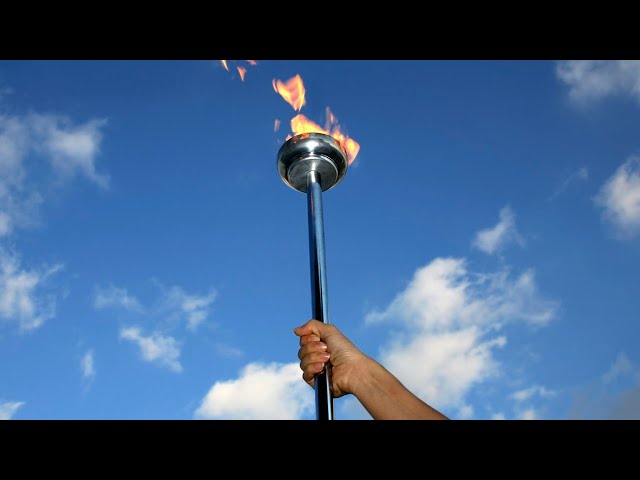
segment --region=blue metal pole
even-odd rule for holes
[[[320,174],[312,169],[307,175],[307,187],[310,265],[312,298],[312,310],[313,318],[328,324],[329,320],[328,311],[328,298],[325,255],[324,232],[322,201],[322,190],[320,182]],[[329,368],[327,365],[324,371],[317,375],[315,379],[316,413],[317,420],[334,420],[333,400],[330,388]]]

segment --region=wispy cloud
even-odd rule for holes
[[[473,241],[472,245],[483,252],[490,255],[498,252],[510,243],[515,243],[524,247],[524,241],[518,231],[515,224],[515,215],[511,207],[507,205],[499,211],[499,222],[493,227],[481,230],[477,232]]]
[[[161,291],[154,307],[149,308],[151,316],[164,316],[174,321],[172,328],[178,324],[183,323],[190,332],[195,332],[199,326],[209,318],[212,305],[217,297],[217,291],[212,288],[206,293],[187,293],[183,287],[176,285],[167,287],[154,278],[154,283]],[[134,313],[145,313],[147,310],[135,296],[129,293],[126,288],[110,285],[105,287],[96,286],[94,293],[93,304],[96,309],[115,308],[121,308]]]
[[[539,396],[543,398],[549,398],[555,396],[556,392],[545,388],[544,386],[534,385],[528,388],[519,390],[511,394],[509,397],[518,402],[522,402],[527,401],[531,399],[535,396]]]
[[[572,185],[583,182],[587,181],[589,177],[589,171],[587,167],[580,167],[580,168],[568,175],[556,189],[553,193],[548,200],[552,200],[554,199],[563,193]]]
[[[464,414],[467,394],[477,385],[494,377],[500,372],[501,366],[494,356],[494,350],[506,346],[507,335],[497,333],[508,323],[520,321],[536,326],[544,325],[555,317],[558,306],[557,302],[544,299],[538,293],[533,272],[528,271],[513,279],[506,270],[490,273],[476,274],[467,270],[465,259],[437,258],[417,271],[408,286],[384,310],[370,312],[366,318],[367,324],[388,323],[397,327],[390,342],[381,349],[380,361],[415,393],[429,403],[444,409],[455,409]]]
[[[161,292],[159,296],[151,307],[145,308],[140,301],[125,288],[111,285],[104,287],[97,286],[94,291],[93,304],[96,309],[119,308],[137,314],[143,314],[147,317],[155,318],[164,324],[162,329],[165,333],[154,332],[147,336],[143,335],[141,327],[135,326],[127,327],[120,330],[120,338],[134,343],[138,345],[143,360],[168,368],[175,372],[181,372],[183,368],[179,359],[181,352],[181,342],[165,332],[171,332],[184,325],[190,332],[195,332],[198,326],[207,320],[210,314],[210,308],[216,297],[216,292],[212,289],[206,294],[189,294],[180,286],[165,287],[159,281],[153,280]],[[242,350],[217,342],[214,347],[221,356],[230,357],[239,357],[243,355]]]
[[[215,344],[216,352],[220,355],[224,357],[231,358],[239,358],[244,356],[244,351],[240,349],[233,346],[219,342]]]
[[[113,307],[122,308],[131,312],[142,313],[144,308],[135,296],[129,294],[125,288],[121,288],[110,285],[106,287],[97,286],[94,295],[94,307],[97,309],[101,309]]]
[[[79,125],[75,125],[66,117],[54,115],[33,114],[28,117],[28,122],[40,141],[39,148],[48,154],[48,159],[56,172],[66,178],[72,177],[78,174],[82,175],[102,188],[109,188],[109,175],[96,172],[96,158],[99,152],[102,139],[101,129],[107,124],[105,119],[95,119]]]
[[[536,420],[540,418],[540,416],[537,410],[533,408],[527,408],[519,413],[517,418],[521,420]]]
[[[597,378],[591,383],[575,389],[572,404],[568,413],[569,418],[588,419],[640,419],[640,367],[632,361],[626,353],[620,351],[604,374]]]
[[[300,419],[312,412],[314,404],[313,390],[302,380],[299,366],[297,362],[288,364],[274,363],[251,363],[245,366],[236,379],[215,382],[202,401],[195,413],[195,418],[210,419]]]
[[[172,286],[167,288],[162,286],[164,298],[162,302],[165,309],[169,311],[171,316],[184,320],[189,330],[195,332],[200,325],[209,317],[211,305],[217,297],[217,293],[214,289],[210,289],[208,293],[202,294],[193,294],[187,293],[181,286]]]
[[[569,96],[575,102],[582,105],[610,96],[619,95],[628,95],[640,102],[640,61],[636,60],[569,60],[556,63],[556,76],[569,87]]]
[[[48,279],[62,268],[61,264],[29,270],[21,268],[20,261],[17,256],[0,247],[0,319],[17,325],[22,332],[32,331],[43,325],[47,320],[55,317],[56,301],[55,295],[46,292],[45,288]]]
[[[142,358],[144,361],[163,366],[177,373],[182,372],[183,368],[179,360],[180,354],[180,348],[178,343],[175,338],[155,332],[148,336],[144,336],[139,327],[125,327],[120,330],[120,338],[135,343],[139,347]]]
[[[43,201],[43,183],[50,183],[54,176],[63,181],[79,174],[103,188],[108,186],[109,178],[107,174],[98,172],[96,166],[102,140],[102,129],[106,122],[101,119],[94,119],[82,124],[75,124],[69,119],[63,116],[34,113],[27,115],[0,115],[0,236],[5,236],[11,233],[18,227],[26,227],[38,222],[39,206]],[[51,167],[48,171],[40,162],[43,157]],[[35,152],[41,155],[30,155]]]
[[[5,236],[11,233],[18,226],[26,226],[33,223],[37,215],[37,208],[42,200],[40,193],[32,187],[27,188],[25,182],[28,173],[25,163],[27,154],[31,148],[30,132],[27,125],[19,118],[0,115],[0,215],[1,219],[0,236]]]
[[[94,361],[94,355],[93,350],[88,350],[82,357],[80,363],[83,378],[88,381],[92,381],[95,379],[96,373]]]
[[[18,402],[12,401],[14,402],[8,402],[0,403],[0,420],[10,420],[15,414],[19,408],[23,406],[26,402]]]
[[[640,156],[632,156],[624,162],[604,184],[599,191],[594,200],[596,205],[603,209],[603,219],[613,225],[616,235],[620,238],[630,238],[640,233]]]
[[[620,378],[628,377],[632,378],[635,382],[640,384],[640,368],[634,366],[628,357],[624,352],[620,352],[609,369],[602,377],[603,384],[609,384]]]

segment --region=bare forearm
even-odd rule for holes
[[[359,370],[357,385],[353,393],[374,419],[387,420],[401,420],[405,419],[428,420],[446,419],[448,418],[422,401],[405,387],[400,381],[381,365],[371,358],[366,358]]]

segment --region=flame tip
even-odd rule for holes
[[[275,79],[274,78],[272,84],[275,91],[288,103],[297,111],[301,110],[302,106],[306,104],[305,94],[306,94],[302,78],[298,73],[296,75],[285,82]]]

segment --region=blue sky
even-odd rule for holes
[[[640,299],[640,62],[328,61],[229,61],[229,72],[217,61],[0,61],[0,418],[314,418],[313,393],[301,379],[293,328],[310,317],[305,197],[282,184],[274,160],[295,112],[273,89],[271,81],[301,75],[307,91],[303,114],[322,125],[327,105],[362,149],[341,185],[324,195],[331,320],[370,355],[381,361],[418,395],[453,418],[640,418],[640,355],[638,350]],[[336,399],[337,418],[367,418],[353,398]],[[236,66],[248,68],[243,83]]]

